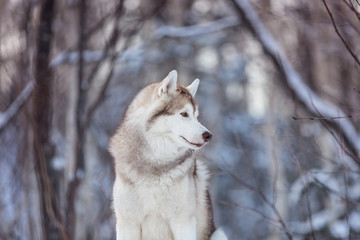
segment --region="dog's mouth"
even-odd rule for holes
[[[184,137],[183,136],[179,136],[182,138],[188,143],[199,148],[202,146],[204,145],[200,143],[193,143],[189,141]]]

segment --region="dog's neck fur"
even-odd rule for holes
[[[169,145],[170,140],[159,136],[157,136],[155,141],[148,141],[143,134],[139,130],[129,129],[132,127],[122,125],[112,139],[111,148],[111,152],[115,158],[116,166],[116,171],[130,182],[136,178],[130,175],[135,174],[141,176],[147,176],[150,180],[167,174],[173,178],[181,177],[192,169],[195,161],[194,150],[187,148],[176,149]],[[182,168],[182,171],[177,171],[175,175],[172,173],[178,168]],[[126,137],[130,131],[133,135],[130,137]],[[129,168],[125,170],[124,165]]]

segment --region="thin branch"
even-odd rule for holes
[[[294,232],[300,234],[308,234],[312,232],[313,231],[318,231],[322,229],[327,226],[336,219],[337,219],[344,214],[346,209],[344,205],[342,204],[337,204],[328,210],[324,210],[313,214],[312,217],[312,221],[314,222],[313,229],[310,228],[310,226],[309,219],[304,222],[291,222],[289,228]]]
[[[348,226],[348,230],[349,240],[351,240],[352,232],[349,222],[350,203],[349,192],[349,188],[348,183],[349,183],[347,171],[343,158],[341,158],[341,167],[343,170],[343,178],[345,189],[345,194],[346,202],[345,200],[346,209],[345,218]]]
[[[240,204],[230,202],[222,200],[217,200],[215,201],[223,205],[234,208],[238,208],[246,211],[253,215],[253,216],[265,221],[274,226],[284,231],[287,231],[280,225],[279,221],[268,217],[263,213],[260,211],[256,209],[240,205]]]
[[[337,119],[352,118],[359,118],[360,116],[356,115],[356,116],[349,115],[347,116],[331,117],[297,117],[293,116],[291,117],[295,120],[333,120]]]
[[[347,149],[345,147],[343,142],[337,136],[334,131],[337,129],[332,129],[330,128],[331,124],[329,124],[329,119],[323,118],[322,119],[323,125],[330,133],[334,138],[337,143],[338,143],[342,150],[356,162],[359,164],[360,164],[360,157],[351,152]],[[321,116],[321,115],[315,105],[313,103],[313,106],[319,115]],[[337,126],[338,125],[332,124],[333,125]],[[340,134],[337,135],[340,136]],[[335,128],[334,126],[333,128]]]
[[[25,87],[16,99],[12,102],[10,106],[6,111],[2,113],[0,111],[0,131],[2,131],[10,121],[13,117],[15,117],[23,105],[29,98],[34,88],[34,83],[35,82],[31,81]]]
[[[75,228],[76,220],[76,213],[75,209],[76,193],[81,181],[84,176],[83,172],[85,167],[84,152],[83,148],[84,134],[83,122],[84,110],[86,103],[86,92],[82,90],[81,86],[82,86],[84,79],[84,67],[83,52],[85,48],[86,42],[85,34],[87,11],[87,7],[86,0],[80,0],[78,7],[79,15],[78,24],[78,28],[79,32],[78,39],[79,63],[77,67],[77,73],[78,97],[76,103],[76,129],[77,137],[75,145],[75,155],[72,172],[72,178],[69,183],[66,195],[67,199],[66,206],[66,222],[67,232],[70,240],[74,239],[76,227]]]
[[[355,8],[355,6],[354,6],[352,1],[351,0],[348,2],[345,0],[342,1],[348,6],[348,8],[352,11],[353,11],[358,19],[359,21],[360,19],[360,14]]]
[[[99,94],[93,103],[90,105],[85,118],[84,127],[87,128],[94,114],[98,107],[105,99],[106,92],[110,83],[111,80],[114,72],[114,68],[116,60],[116,59],[115,55],[111,60],[111,67],[104,84],[103,84]]]
[[[360,66],[360,61],[356,55],[351,49],[348,44],[343,37],[339,31],[336,24],[333,16],[326,2],[326,0],[322,0],[323,3],[331,19],[334,29],[336,33],[339,37],[346,48],[351,55],[359,66]]]
[[[309,219],[309,227],[310,225],[312,239],[315,240],[316,238],[314,228],[313,217],[313,213],[312,213],[310,200],[309,193],[309,179],[308,172],[306,172],[304,180],[305,190],[306,201],[306,205],[308,213]],[[301,167],[300,163],[299,166]]]
[[[186,38],[198,36],[212,33],[220,31],[227,28],[237,26],[240,22],[238,18],[231,16],[214,21],[200,24],[191,26],[180,27],[168,26],[164,26],[157,29],[154,34],[154,39],[160,39],[165,37],[178,38]]]
[[[347,190],[349,196],[347,196],[332,188],[316,177],[315,176],[311,176],[313,179],[313,181],[326,191],[345,201],[348,201],[352,203],[353,204],[358,204],[360,203],[360,199],[359,199],[355,196],[356,197],[350,196],[349,192],[351,191]]]
[[[232,177],[235,181],[244,186],[251,191],[258,194],[264,202],[266,204],[270,207],[276,216],[278,221],[283,229],[285,234],[289,240],[292,240],[293,238],[291,231],[290,232],[282,217],[280,213],[276,207],[274,203],[269,200],[261,189],[259,189],[249,184],[242,180],[237,176],[230,171],[224,170],[228,175]]]
[[[114,27],[111,35],[105,46],[104,50],[102,52],[101,58],[98,60],[90,73],[86,80],[83,81],[81,86],[80,86],[82,91],[84,91],[88,88],[89,88],[97,73],[100,68],[104,63],[104,61],[107,57],[111,51],[110,51],[117,43],[120,36],[121,32],[119,25],[120,23],[120,19],[122,15],[123,5],[124,0],[120,0],[116,8],[115,15],[115,22],[117,23]],[[83,56],[81,53],[81,57]]]
[[[96,22],[94,26],[91,27],[88,31],[84,32],[84,38],[87,39],[88,39],[95,33],[99,30],[102,29],[104,29],[104,24],[108,22],[110,18],[115,16],[117,15],[119,10],[118,7],[114,8],[115,9],[110,10],[109,14],[108,14],[103,17],[98,21]]]
[[[311,235],[314,240],[316,239],[314,228],[313,217],[309,196],[309,186],[311,182],[309,180],[309,173],[304,171],[302,166],[297,158],[295,156],[291,159],[293,159],[294,163],[301,175],[300,179],[295,181],[295,187],[300,181],[301,183],[301,188],[297,187],[297,193],[295,196],[292,192],[292,197],[296,196],[297,201],[299,196],[299,190],[302,192],[303,189],[305,193],[306,203],[306,207],[308,214],[308,219],[309,227]],[[295,200],[292,200],[292,204],[294,204]]]
[[[343,142],[337,136],[337,135],[330,127],[326,122],[325,120],[323,125],[329,132],[333,137],[343,151],[350,157],[359,164],[360,164],[360,159],[358,155],[354,155],[354,153],[350,151],[345,147]]]
[[[320,114],[320,117],[331,118],[337,116],[346,116],[346,114],[338,107],[320,98],[309,86],[305,84],[301,76],[294,68],[281,47],[264,25],[248,0],[229,0],[232,1],[239,15],[245,24],[255,35],[261,43],[265,51],[271,58],[275,64],[283,73],[287,84],[294,93],[296,98],[303,103],[309,112],[316,115]],[[346,119],[336,120],[329,119],[327,121],[339,126],[339,135],[344,137],[347,146],[356,156],[360,156],[360,136],[353,124],[350,120],[345,118]]]
[[[233,17],[227,17],[222,19],[207,23],[200,24],[191,26],[182,27],[164,26],[159,28],[155,31],[152,39],[148,41],[148,44],[144,44],[132,49],[130,49],[117,53],[115,53],[116,57],[116,61],[120,61],[132,59],[142,56],[146,46],[153,41],[157,41],[165,37],[178,38],[187,38],[214,33],[239,24],[239,20]],[[60,53],[54,57],[51,61],[50,66],[54,68],[62,64],[74,64],[78,63],[79,59],[79,51],[67,52],[66,51]],[[93,51],[87,50],[83,50],[83,61],[87,63],[98,62],[105,59],[114,57],[114,54],[111,54],[107,51],[101,51],[97,50]]]

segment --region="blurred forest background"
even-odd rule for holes
[[[223,226],[230,239],[268,240],[293,239],[360,239],[360,77],[360,0],[101,0],[0,0],[0,239],[115,239],[115,221],[111,206],[111,194],[114,177],[113,161],[107,149],[108,140],[121,120],[124,109],[136,92],[149,83],[162,80],[170,70],[178,70],[181,83],[187,84],[196,78],[202,79],[197,96],[201,114],[200,119],[214,134],[213,141],[203,149],[203,154],[213,173],[211,190],[217,226]]]

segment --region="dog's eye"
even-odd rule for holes
[[[179,114],[183,115],[182,116],[187,118],[188,117],[188,113],[187,112],[183,112]]]

